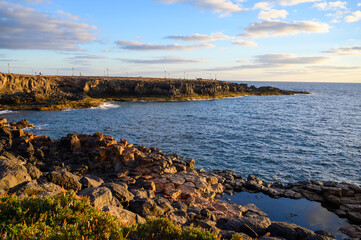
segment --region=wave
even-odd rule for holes
[[[0,114],[5,114],[14,113],[17,111],[6,110],[2,110],[1,112],[0,110]]]
[[[42,124],[35,126],[34,128],[30,128],[29,127],[27,128],[22,129],[25,131],[34,130],[38,130],[42,131],[40,130],[45,130],[49,129],[49,124]]]
[[[120,105],[110,102],[104,102],[103,104],[97,107],[92,107],[89,109],[95,109],[106,110],[110,109],[119,108],[120,106]]]

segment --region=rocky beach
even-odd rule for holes
[[[312,201],[318,201],[342,218],[347,218],[350,224],[342,227],[341,231],[353,239],[359,239],[361,235],[361,187],[353,184],[328,181],[323,182],[310,180],[286,184],[265,182],[253,175],[241,176],[230,170],[220,170],[208,171],[197,169],[195,160],[172,154],[166,154],[156,147],[135,146],[123,139],[117,141],[113,137],[97,133],[91,135],[79,134],[70,134],[59,139],[53,140],[46,136],[40,136],[27,132],[26,128],[35,127],[26,120],[8,123],[7,119],[2,118],[0,122],[0,195],[13,194],[22,197],[35,195],[42,198],[72,189],[80,196],[88,196],[93,205],[117,217],[124,223],[129,224],[142,223],[147,218],[165,217],[184,227],[193,226],[219,234],[223,239],[231,239],[232,235],[238,233],[245,239],[333,239],[335,237],[322,230],[313,231],[291,223],[274,221],[264,212],[253,204],[237,205],[219,199],[224,193],[231,194],[235,192],[261,192],[273,198],[291,198],[296,199],[305,198]]]
[[[105,77],[59,76],[49,76],[10,74],[0,73],[0,110],[53,110],[74,109],[95,107],[100,105],[107,101],[134,101],[143,100],[158,101],[204,99],[211,99],[242,96],[249,95],[280,95],[307,94],[307,92],[287,91],[272,87],[261,87],[257,88],[246,84],[240,84],[214,80],[200,79],[195,80],[187,79],[145,78]]]

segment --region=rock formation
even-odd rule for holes
[[[79,196],[88,196],[93,205],[116,216],[126,224],[143,223],[147,217],[165,217],[184,227],[193,226],[219,233],[227,240],[237,232],[245,239],[255,238],[262,239],[335,239],[332,235],[322,231],[312,231],[290,223],[273,221],[261,210],[252,204],[242,206],[219,200],[218,197],[225,192],[240,191],[260,191],[273,197],[305,198],[334,204],[336,214],[348,218],[353,224],[342,228],[344,232],[355,238],[360,237],[361,190],[359,186],[344,183],[305,181],[286,185],[265,183],[255,176],[251,175],[246,179],[229,170],[212,171],[196,170],[194,159],[183,158],[175,154],[166,154],[154,147],[135,146],[123,139],[118,142],[113,137],[97,133],[92,135],[72,134],[57,140],[52,140],[48,137],[42,137],[25,132],[14,124],[8,124],[6,119],[0,119],[0,195],[7,193],[21,196],[34,195],[41,197],[50,196],[68,189],[76,190]]]
[[[113,78],[91,77],[70,77],[48,76],[41,76],[10,74],[0,73],[0,110],[6,109],[13,110],[25,109],[40,110],[59,110],[69,108],[80,108],[98,106],[104,101],[110,100],[115,101],[131,101],[144,99],[159,100],[180,100],[216,98],[228,97],[246,95],[279,95],[301,93],[305,92],[286,91],[271,87],[262,87],[258,88],[244,84],[233,83],[213,80],[197,80],[146,78]]]

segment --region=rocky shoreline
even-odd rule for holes
[[[71,108],[86,108],[98,106],[107,101],[126,101],[149,100],[163,101],[174,100],[209,99],[243,96],[248,95],[281,95],[308,94],[308,92],[287,91],[272,87],[263,87],[257,88],[246,84],[242,84],[213,80],[168,79],[154,78],[120,78],[91,77],[49,76],[42,76],[0,73],[0,110],[61,110]]]
[[[21,129],[34,126],[24,120],[18,123],[8,123],[6,119],[0,119],[0,197],[6,194],[15,194],[19,196],[35,195],[41,197],[50,196],[66,190],[75,190],[79,196],[88,196],[95,206],[116,216],[125,224],[143,223],[146,218],[165,217],[184,227],[192,226],[218,233],[225,239],[230,239],[233,234],[238,233],[245,239],[334,239],[333,236],[323,231],[312,231],[291,223],[273,221],[260,209],[253,204],[241,206],[218,199],[223,194],[243,191],[252,192],[261,192],[275,198],[283,197],[296,199],[303,198],[320,202],[341,217],[347,218],[351,224],[343,227],[342,231],[353,239],[359,239],[361,235],[361,187],[347,183],[308,181],[284,184],[278,183],[266,183],[251,174],[245,179],[230,170],[219,170],[208,172],[201,169],[195,169],[195,159],[182,158],[176,154],[166,154],[154,147],[135,146],[122,139],[118,142],[113,137],[97,133],[92,135],[70,134],[60,139],[53,140],[45,136],[38,136]]]

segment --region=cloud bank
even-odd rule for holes
[[[203,62],[202,60],[188,59],[175,56],[164,56],[166,57],[161,57],[153,59],[117,59],[125,62],[129,63],[142,64],[181,64],[194,63],[198,63]]]
[[[360,12],[359,10],[354,12],[350,15],[345,17],[344,20],[349,23],[356,22],[361,20],[361,10]]]
[[[126,50],[143,51],[190,51],[198,49],[208,48],[212,48],[216,46],[210,44],[206,44],[186,45],[181,45],[176,43],[172,44],[164,44],[166,45],[158,44],[149,44],[143,43],[136,41],[124,41],[120,40],[115,42],[119,47]]]
[[[188,42],[211,42],[215,41],[222,40],[232,39],[233,37],[228,36],[222,33],[218,32],[219,33],[213,33],[210,35],[198,34],[198,33],[187,36],[179,35],[171,35],[164,38],[169,39],[170,39]]]
[[[290,35],[294,35],[302,33],[324,33],[329,32],[330,26],[327,24],[318,22],[308,21],[298,21],[288,22],[277,20],[265,20],[267,21],[257,22],[249,25],[244,31],[244,33],[238,36],[254,38],[267,37],[279,36]]]
[[[244,10],[240,4],[243,1],[237,0],[234,1],[228,0],[179,0],[153,0],[155,1],[169,4],[178,3],[185,3],[201,9],[207,10],[211,10],[214,12],[219,13],[224,16],[225,15],[230,15],[230,14]]]
[[[9,3],[4,1],[0,1],[0,49],[29,49],[52,50],[65,50],[69,51],[80,50],[79,44],[85,44],[96,41],[96,37],[92,30],[98,29],[95,27],[88,24],[75,22],[69,19],[62,19],[51,16],[49,13],[39,11],[16,4]]]
[[[330,53],[340,55],[360,55],[361,53],[361,46],[351,46],[353,47],[345,46],[347,47],[334,48],[324,52],[326,53]]]
[[[268,11],[262,11],[258,14],[258,18],[261,19],[271,20],[272,19],[282,18],[283,19],[287,17],[288,13],[286,10],[280,10],[272,9]]]

